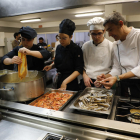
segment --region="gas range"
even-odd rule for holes
[[[115,120],[125,122],[131,123],[140,124],[140,111],[139,113],[140,109],[140,99],[136,99],[128,97],[120,97],[118,100],[116,108],[115,116]]]
[[[72,139],[61,135],[50,133],[49,133],[41,140],[79,140],[77,139]]]

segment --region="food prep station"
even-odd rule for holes
[[[76,92],[74,91],[64,91],[56,90],[49,88],[45,88],[44,94],[26,101],[7,101],[3,99],[0,99],[0,119],[1,117],[0,126],[0,139],[3,140],[65,140],[138,140],[140,137],[140,133],[139,116],[137,115],[135,116],[129,115],[132,108],[139,109],[140,103],[140,99],[135,99],[120,97],[115,90],[109,90],[97,88],[87,88],[83,91]],[[33,106],[40,98],[46,94],[48,95],[51,93],[58,93],[65,94],[71,94],[71,97],[57,110],[59,111]],[[105,103],[107,99],[109,99],[109,103],[101,104],[100,100]],[[97,109],[88,108],[92,106]],[[105,108],[101,107],[102,104]],[[0,91],[2,95],[3,92]],[[93,94],[96,92],[98,94]],[[20,92],[20,90],[17,91]]]

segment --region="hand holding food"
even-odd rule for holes
[[[94,83],[95,87],[100,88],[102,87],[102,83],[101,85],[100,81],[96,80]]]
[[[100,81],[101,81],[106,78],[105,74],[101,74],[97,76],[97,80]]]
[[[22,59],[18,56],[14,56],[11,60],[11,64],[21,64],[22,63]]]
[[[116,77],[111,77],[107,78],[101,81],[101,85],[102,83],[106,89],[109,89],[116,83],[117,79]]]
[[[102,87],[103,85],[101,83],[102,80],[106,78],[104,74],[100,74],[102,75],[98,75],[96,81],[95,80],[94,85],[98,88]]]
[[[26,55],[31,55],[31,51],[28,49],[24,47],[20,49],[19,48],[19,52],[20,52]]]

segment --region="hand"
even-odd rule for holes
[[[52,69],[52,66],[50,65],[48,66],[46,66],[42,69],[48,71]]]
[[[64,82],[60,85],[62,86],[58,89],[61,90],[66,90],[67,86],[68,85]]]
[[[99,76],[98,74],[96,81],[95,80],[94,85],[98,88],[102,87],[103,86],[100,81],[104,80],[106,78],[104,74],[100,74]]]
[[[97,76],[97,81],[101,81],[105,79],[106,78],[105,74],[101,74]]]
[[[100,88],[103,86],[100,81],[96,80],[94,83],[95,87]]]
[[[21,64],[22,63],[22,59],[20,57],[16,56],[15,56],[11,59],[11,63],[14,64]]]
[[[92,80],[85,74],[83,76],[84,83],[86,87],[91,87],[91,82],[93,84]]]
[[[45,50],[47,47],[48,46],[44,46]]]
[[[101,81],[101,85],[102,83],[106,89],[109,89],[116,83],[117,79],[116,77],[111,77],[107,78]]]
[[[19,51],[20,52],[27,55],[31,55],[31,51],[28,49],[24,47],[22,48],[20,48]]]

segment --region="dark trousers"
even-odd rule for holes
[[[136,98],[140,98],[140,79],[126,79],[128,80],[123,80],[120,82],[121,96],[130,97]]]

